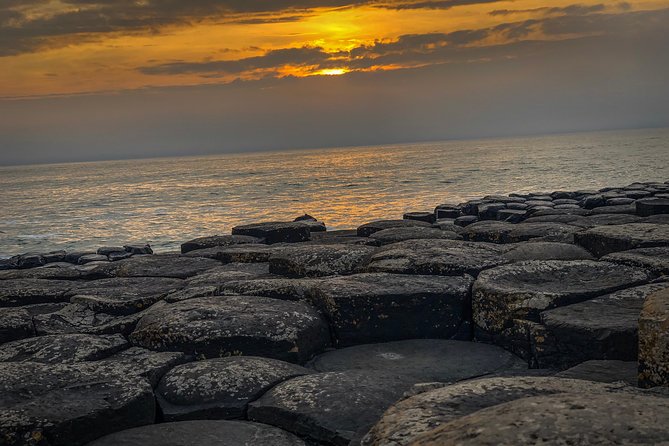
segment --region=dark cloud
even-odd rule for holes
[[[498,10],[492,10],[489,14],[493,16],[506,16],[521,13],[539,13],[549,15],[553,14],[584,15],[604,11],[607,7],[603,4],[588,5],[574,4],[563,7],[544,7],[520,10],[512,10],[508,9]],[[627,4],[627,9],[629,9],[629,4]]]

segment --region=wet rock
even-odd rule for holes
[[[101,359],[128,347],[127,341],[120,335],[97,336],[80,334],[43,336],[10,342],[0,346],[0,362],[35,362],[51,364],[66,364]]]
[[[434,212],[408,212],[403,215],[403,219],[408,220],[413,220],[426,222],[430,223],[434,223],[436,219]]]
[[[87,446],[190,446],[195,445],[228,446],[307,446],[301,439],[280,429],[262,424],[237,421],[209,420],[198,420],[151,425],[124,431],[109,435],[91,443]]]
[[[310,226],[304,222],[267,222],[234,227],[232,230],[232,235],[242,235],[255,237],[264,239],[266,243],[270,244],[279,243],[286,243],[308,241],[310,237]]]
[[[654,445],[666,439],[669,434],[669,428],[661,423],[669,414],[669,399],[650,396],[610,394],[561,394],[522,399],[488,408],[443,425],[416,438],[412,444],[416,446],[438,444],[478,445],[511,445],[524,444],[530,439],[544,439],[548,445],[574,441],[581,445],[623,444]],[[602,407],[607,407],[606,416],[602,416]]]
[[[465,239],[473,241],[480,241],[494,243],[515,243],[530,240],[536,238],[540,238],[545,241],[562,242],[568,243],[573,242],[574,234],[581,230],[572,225],[557,223],[535,223],[527,222],[519,224],[515,224],[504,222],[489,222],[483,221],[467,226],[464,235]]]
[[[135,345],[158,351],[181,351],[202,358],[213,358],[234,355],[249,355],[262,356],[301,363],[325,348],[329,341],[328,325],[315,310],[305,304],[261,297],[235,296],[197,298],[150,308],[140,320],[129,339]]]
[[[606,206],[598,207],[591,210],[592,215],[603,214],[636,214],[636,206],[633,204],[626,204],[628,205]]]
[[[457,205],[445,204],[441,204],[436,207],[434,211],[435,218],[438,219],[446,218],[453,219],[460,217],[461,213],[460,209]]]
[[[645,198],[636,201],[636,213],[643,217],[647,217],[652,215],[661,214],[669,214],[669,198]]]
[[[506,208],[506,205],[502,203],[485,203],[487,204],[482,204],[478,206],[478,212],[477,217],[478,215],[479,220],[497,220],[497,213],[501,210]]]
[[[269,259],[269,267],[270,273],[289,277],[317,277],[335,275],[347,275],[359,271],[361,267],[367,263],[375,248],[367,246],[355,245],[308,245],[306,246],[295,246],[287,247],[271,255]]]
[[[192,258],[168,255],[153,255],[149,256],[139,256],[95,267],[89,274],[94,277],[156,277],[177,278],[184,279],[205,271],[221,264],[211,259],[196,257]]]
[[[557,308],[541,313],[541,320],[550,334],[544,338],[550,339],[552,355],[537,359],[542,366],[563,369],[591,359],[605,359],[629,361],[637,360],[638,353],[638,320],[645,298],[657,290],[669,287],[669,283],[658,283],[625,289],[603,296],[575,304]]]
[[[478,217],[476,216],[468,215],[466,216],[462,216],[455,219],[454,224],[457,226],[465,227],[478,221]]]
[[[124,245],[124,247],[125,251],[134,255],[150,255],[154,253],[152,249],[149,244],[145,244],[143,245]]]
[[[0,364],[0,436],[6,445],[43,444],[69,446],[83,445],[101,436],[117,431],[153,423],[155,416],[155,402],[151,386],[146,380],[120,371],[97,369],[93,362],[67,365],[7,362]]]
[[[228,246],[240,244],[261,244],[265,241],[261,238],[242,235],[218,235],[216,236],[202,237],[186,242],[181,245],[181,253],[185,254],[191,251],[222,246]]]
[[[587,249],[598,257],[614,252],[623,251],[639,248],[659,246],[669,246],[669,226],[660,224],[638,223],[627,224],[596,227],[575,235],[576,242]]]
[[[113,334],[118,333],[126,336],[130,334],[144,312],[140,312],[124,316],[112,315],[92,310],[86,305],[76,303],[72,303],[55,312],[35,316],[33,320],[36,332],[39,335],[60,334],[65,333],[104,334]],[[154,305],[162,305],[160,302]]]
[[[669,247],[658,247],[654,248],[643,248],[609,254],[603,257],[602,260],[617,263],[648,269],[658,275],[669,275]]]
[[[384,272],[402,274],[444,275],[456,275],[467,274],[476,275],[482,270],[509,262],[501,256],[507,249],[493,244],[468,242],[455,240],[437,240],[410,240],[385,246],[372,256],[367,268],[368,272]]]
[[[554,375],[559,378],[578,379],[607,383],[622,382],[631,386],[636,386],[637,382],[638,368],[637,361],[601,360],[590,360],[577,365],[569,369]]]
[[[473,279],[469,276],[440,277],[391,274],[355,274],[357,275],[324,279],[310,291],[310,297],[315,305],[325,314],[330,322],[338,346],[416,338],[448,338],[469,339],[469,291]]]
[[[420,436],[450,422],[489,407],[534,396],[560,394],[586,394],[590,396],[597,394],[610,394],[617,392],[626,397],[632,394],[644,394],[640,390],[624,387],[620,384],[607,384],[571,379],[562,379],[550,377],[498,377],[466,381],[422,393],[400,401],[388,409],[380,420],[362,440],[363,446],[400,445],[413,445]],[[508,444],[527,444],[526,440]],[[564,438],[557,433],[549,438]],[[482,423],[477,428],[483,428],[488,424]],[[453,444],[438,442],[434,444]],[[553,409],[547,409],[551,414]]]
[[[579,261],[526,261],[498,267],[481,272],[473,288],[473,317],[476,324],[485,331],[499,332],[514,319],[523,319],[538,320],[539,312],[560,306],[579,302],[622,289],[645,283],[652,277],[645,270],[616,264],[583,260]]]
[[[454,240],[462,238],[455,231],[448,231],[436,228],[418,227],[411,227],[409,228],[392,228],[379,231],[374,233],[370,237],[377,241],[379,245],[385,245],[407,240],[420,239],[449,239]]]
[[[421,221],[411,220],[380,220],[368,223],[358,227],[357,232],[358,236],[363,237],[367,237],[376,232],[386,229],[402,227],[430,227],[430,223]]]
[[[638,383],[640,387],[669,386],[669,329],[669,288],[664,288],[649,295],[644,303],[639,319],[639,370]]]
[[[146,379],[150,382],[152,387],[156,387],[166,372],[181,364],[185,363],[193,359],[192,358],[180,352],[154,352],[146,349],[135,347],[131,347],[102,360],[96,361],[93,363],[96,369],[102,370],[121,371],[127,375],[138,376]]]
[[[356,371],[345,371],[313,374],[291,379],[272,388],[259,399],[249,405],[248,414],[249,419],[279,427],[319,444],[346,446],[358,432],[364,432],[374,423],[387,407],[400,397],[409,386],[405,381],[395,376]]]
[[[508,251],[502,255],[510,261],[541,260],[592,260],[593,256],[588,251],[581,247],[572,244],[549,242],[533,242],[529,243],[520,243],[512,245]]]
[[[71,298],[71,302],[84,305],[93,311],[115,315],[124,315],[136,313],[145,309],[162,299],[169,293],[179,290],[184,286],[183,281],[178,279],[151,277],[118,277],[87,282],[77,288],[76,294]]]
[[[527,370],[527,365],[517,357],[498,347],[486,344],[448,340],[422,339],[413,339],[402,341],[360,345],[323,353],[310,362],[309,366],[320,372],[335,372],[354,370],[376,373],[387,372],[413,383],[426,382],[454,382],[480,376],[513,370],[518,371]]]
[[[224,263],[267,263],[271,254],[277,251],[277,248],[263,244],[243,244],[241,245],[235,245],[216,247],[191,251],[185,256],[196,258],[198,257],[218,260]]]
[[[195,419],[235,419],[244,417],[248,403],[257,399],[270,388],[293,377],[310,374],[311,370],[292,364],[273,359],[254,357],[230,357],[211,359],[182,365],[172,369],[163,377],[156,390],[158,401],[165,421],[175,421]]]
[[[74,282],[58,280],[28,279],[11,279],[0,282],[0,307],[17,306],[46,303],[67,302],[71,296],[75,287]]]
[[[220,287],[220,294],[225,295],[235,295],[262,296],[276,299],[297,301],[308,299],[309,292],[319,281],[316,279],[296,279],[274,278],[269,278],[265,279],[243,280],[229,282]]]

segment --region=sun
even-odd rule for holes
[[[332,69],[324,69],[317,72],[317,74],[322,75],[332,76],[336,76],[344,74],[348,72],[348,70],[343,68],[334,68]]]

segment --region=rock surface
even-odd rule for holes
[[[279,243],[286,243],[306,241],[310,239],[310,225],[304,222],[268,222],[264,223],[259,223],[234,227],[232,230],[232,235],[242,235],[255,237],[264,239],[266,243],[270,244]]]
[[[127,341],[121,335],[113,335],[97,336],[81,334],[69,334],[65,335],[59,335],[43,336],[20,340],[0,345],[0,362],[36,362],[48,364],[69,364],[78,362],[98,360],[111,355],[127,347]]]
[[[135,256],[131,258],[98,266],[92,270],[90,274],[97,277],[160,277],[184,279],[190,277],[221,264],[211,259],[197,257],[193,258],[168,255],[147,255],[145,256]]]
[[[536,238],[540,238],[545,241],[562,242],[571,243],[574,239],[574,234],[580,231],[580,229],[572,225],[548,222],[544,223],[529,223],[529,222],[517,224],[497,221],[481,221],[467,226],[464,235],[466,239],[472,241],[496,243],[515,243],[530,240]]]
[[[263,239],[256,237],[241,235],[224,235],[220,236],[214,236],[202,237],[186,242],[181,245],[181,253],[185,254],[191,251],[222,246],[227,246],[241,244],[250,244],[248,243],[258,244],[263,243]]]
[[[406,227],[431,227],[431,223],[414,220],[406,220],[381,220],[367,223],[357,228],[357,234],[361,237],[368,237],[374,233],[385,229]]]
[[[598,257],[615,252],[641,248],[660,246],[669,246],[669,226],[661,224],[639,223],[631,223],[633,224],[612,225],[596,227],[575,235],[576,242],[587,249]]]
[[[551,242],[534,242],[530,243],[519,243],[511,245],[509,250],[503,256],[512,261],[539,260],[594,260],[593,256],[588,251],[581,247],[572,244]]]
[[[636,386],[638,378],[638,368],[637,361],[601,360],[590,360],[563,371],[554,376],[561,378],[576,379],[608,383],[621,382],[631,386]]]
[[[339,245],[331,244],[329,245],[312,245],[287,247],[269,256],[269,267],[270,273],[289,277],[316,277],[352,274],[356,272],[364,265],[376,249],[368,246],[345,244]]]
[[[657,247],[655,248],[643,248],[613,253],[602,257],[602,260],[617,263],[643,268],[647,269],[659,275],[669,275],[669,247]]]
[[[669,288],[665,288],[649,295],[644,303],[639,319],[639,387],[669,386]]]
[[[401,227],[399,228],[391,228],[378,231],[370,235],[370,238],[374,239],[378,245],[386,245],[407,240],[422,239],[449,239],[454,240],[461,239],[460,235],[453,231],[440,229],[431,227]]]

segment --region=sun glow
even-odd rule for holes
[[[320,75],[335,76],[341,75],[347,73],[348,71],[347,69],[341,68],[336,68],[334,69],[324,69],[317,72],[316,74]]]

